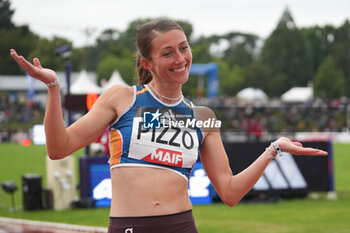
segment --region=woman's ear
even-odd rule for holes
[[[145,58],[141,58],[140,62],[143,68],[144,68],[150,72],[151,72],[152,68],[152,67],[149,61]]]

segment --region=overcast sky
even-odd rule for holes
[[[50,38],[55,35],[72,40],[75,46],[81,46],[92,42],[104,29],[114,28],[122,31],[126,29],[129,23],[138,18],[166,16],[178,20],[186,20],[192,24],[195,36],[204,35],[221,34],[232,31],[236,31],[255,34],[265,39],[276,26],[284,10],[288,5],[297,27],[303,27],[317,25],[322,26],[328,24],[340,26],[346,19],[350,19],[350,0],[222,0],[175,0],[171,1],[163,0],[48,0],[11,0],[11,6],[15,11],[13,19],[16,25],[28,24],[32,30],[42,36]],[[85,33],[86,29],[94,32],[89,38]]]

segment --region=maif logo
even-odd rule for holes
[[[143,125],[144,129],[159,129],[161,127],[161,123],[160,118],[161,114],[158,109],[156,112],[144,112],[143,114],[143,118],[144,120]]]

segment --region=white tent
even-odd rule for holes
[[[105,90],[109,88],[114,85],[118,84],[128,87],[130,86],[124,81],[119,72],[120,71],[115,70],[112,75],[108,82],[103,86],[103,90]]]
[[[250,88],[245,88],[238,92],[237,95],[238,98],[244,100],[264,100],[268,97],[267,96],[261,89],[249,87]]]
[[[294,87],[292,88],[286,92],[281,96],[281,100],[287,102],[304,102],[313,98],[313,88],[311,87]]]
[[[86,70],[82,70],[79,75],[76,81],[71,85],[70,89],[70,93],[73,94],[87,94],[92,92],[96,93],[100,93],[101,92],[101,88],[98,86],[90,79],[89,78],[87,73]]]

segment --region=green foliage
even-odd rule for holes
[[[235,33],[231,32],[223,36],[223,38],[225,38],[230,42],[230,46],[225,50],[223,59],[228,63],[231,68],[235,65],[238,65],[246,67],[254,61],[256,57],[257,49],[257,42],[259,38],[257,36],[250,34]]]
[[[234,46],[231,47],[225,51],[225,54],[224,59],[229,63],[230,67],[234,66],[235,65],[246,66],[250,64],[253,60],[252,56],[251,58],[251,54],[249,54],[245,48],[245,46],[242,42],[242,44],[238,44]]]
[[[12,21],[12,17],[14,12],[15,11],[11,9],[9,0],[0,0],[0,31],[4,29],[13,29],[15,26]]]
[[[28,26],[24,26],[8,30],[0,30],[0,70],[0,74],[4,75],[5,74],[23,74],[23,71],[21,69],[9,54],[10,48],[15,48],[18,52],[27,57],[35,47],[38,40],[38,37],[30,32]]]
[[[246,69],[246,71],[244,75],[244,87],[250,87],[262,89],[264,92],[269,93],[274,93],[274,89],[275,91],[276,89],[272,84],[271,86],[270,80],[271,76],[269,67],[266,65],[260,62],[252,62]]]
[[[135,40],[138,28],[142,25],[153,19],[149,18],[146,18],[144,19],[137,19],[129,23],[128,27],[125,31],[120,33],[120,37],[118,39],[118,43],[119,45],[124,47],[131,51],[136,51],[135,42]]]
[[[33,60],[34,57],[38,57],[40,60],[42,66],[50,68],[54,70],[64,70],[64,65],[65,65],[64,61],[60,56],[56,55],[55,54],[56,49],[64,45],[67,45],[72,46],[71,42],[63,38],[55,37],[51,40],[49,40],[45,38],[41,38],[37,43],[37,45],[31,52],[27,57],[29,61]]]
[[[244,75],[245,69],[238,65],[236,65],[232,68],[234,69],[230,69],[229,65],[225,62],[221,60],[217,59],[214,61],[218,64],[219,70],[219,86],[220,94],[224,96],[234,96],[243,88],[244,82]]]
[[[257,43],[259,39],[257,36],[251,34],[247,34],[236,32],[230,32],[222,35],[215,35],[207,37],[202,36],[192,43],[192,48],[194,51],[198,50],[195,54],[194,59],[201,59],[214,56],[222,58],[226,62],[228,63],[231,69],[234,65],[246,66],[253,62],[256,58],[257,50]],[[223,55],[213,54],[210,53],[210,46],[219,44],[222,42],[226,42],[229,46],[226,48],[220,48],[223,50],[218,52]],[[202,60],[199,62],[203,62]]]
[[[311,50],[311,60],[313,64],[313,73],[317,73],[316,72],[319,66],[325,58],[332,50],[332,48],[334,44],[334,35],[335,29],[333,26],[327,25],[324,27],[317,26],[305,28],[300,29],[301,32],[303,36],[309,43],[312,49]]]
[[[98,63],[96,71],[98,80],[98,83],[101,84],[101,82],[104,78],[107,82],[108,81],[112,74],[114,70],[118,70],[120,73],[125,82],[126,82],[130,85],[132,85],[135,74],[135,70],[133,60],[129,58],[130,59],[124,58],[119,58],[111,54],[110,54],[108,55],[107,55]]]
[[[78,70],[83,70],[83,69],[87,70],[87,50],[83,48],[73,48],[72,50],[71,59],[72,65],[72,69],[73,71]]]
[[[209,46],[206,44],[199,44],[191,46],[192,52],[192,58],[195,63],[209,63],[213,59],[211,55],[209,53]]]
[[[315,76],[314,81],[314,95],[319,97],[326,98],[339,98],[345,94],[345,79],[341,71],[337,68],[333,58],[330,54],[322,63],[319,68]]]
[[[118,64],[118,58],[113,55],[108,55],[102,60],[98,63],[96,71],[97,75],[97,81],[100,86],[102,80],[104,79],[104,80],[108,81],[112,74]]]
[[[350,94],[350,40],[350,24],[349,20],[346,20],[343,25],[336,29],[334,33],[334,44],[331,53],[335,60],[337,67],[339,67],[343,73],[346,79],[346,95],[349,96]]]
[[[303,36],[299,29],[297,28],[289,11],[287,8],[278,24],[277,28],[272,33],[266,40],[262,49],[260,56],[263,63],[268,66],[271,72],[271,76],[269,83],[276,89],[269,95],[278,96],[294,86],[306,86],[307,82],[312,79],[313,73],[312,74],[311,48],[307,40]]]

